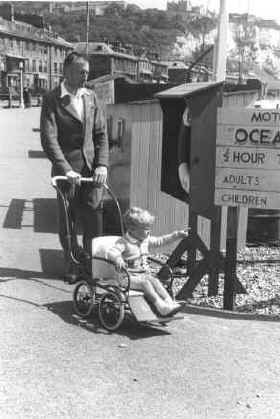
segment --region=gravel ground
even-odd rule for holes
[[[240,281],[247,291],[247,294],[236,294],[235,301],[234,311],[238,312],[251,313],[259,315],[270,315],[280,318],[280,252],[279,247],[248,247],[238,252],[237,273]],[[204,276],[195,290],[192,297],[187,300],[189,304],[219,309],[223,309],[223,292],[224,274],[219,274],[219,291],[217,296],[211,297],[207,297],[208,289],[208,275]],[[184,277],[175,278],[175,289],[181,287],[185,281]],[[167,258],[163,255],[158,255],[162,262]]]

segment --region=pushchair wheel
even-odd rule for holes
[[[80,281],[76,286],[73,293],[73,306],[76,313],[77,314],[81,317],[85,318],[89,316],[93,310],[95,299],[94,293],[92,287],[85,281]]]
[[[104,328],[110,331],[116,330],[121,324],[124,318],[125,312],[125,308],[123,299],[121,293],[113,292],[109,291],[102,295],[99,304],[99,318],[101,323]]]

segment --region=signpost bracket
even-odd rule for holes
[[[183,239],[177,246],[164,266],[159,270],[158,277],[164,281],[168,278],[169,273],[177,264],[182,256],[186,251],[194,253],[198,251],[202,254],[203,258],[202,259],[191,264],[192,268],[191,271],[188,266],[187,274],[188,278],[176,297],[179,298],[191,298],[194,290],[204,275],[208,274],[211,275],[213,266],[214,265],[218,275],[221,272],[225,272],[226,262],[225,257],[218,251],[209,250],[197,232],[190,237]],[[234,293],[246,293],[245,289],[237,277],[235,272],[234,285]]]

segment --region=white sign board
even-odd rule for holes
[[[280,111],[263,109],[236,108],[218,108],[216,151],[215,200],[215,205],[230,206],[243,206],[252,208],[275,209],[280,209]]]

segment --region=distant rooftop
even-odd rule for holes
[[[116,56],[120,56],[134,60],[138,59],[137,58],[136,56],[121,52],[118,52],[114,50],[111,46],[104,42],[89,42],[88,45],[88,54],[112,55]],[[80,53],[86,53],[86,50],[87,46],[86,42],[80,42],[76,43],[73,43],[74,50]]]
[[[193,83],[185,83],[180,85],[163,91],[155,95],[158,98],[168,98],[173,99],[178,98],[182,98],[186,97],[191,96],[204,90],[208,90],[209,88],[213,88],[217,86],[219,86],[223,84],[223,82],[197,82]]]
[[[280,30],[280,26],[275,20],[269,19],[264,19],[260,17],[255,17],[257,16],[245,13],[244,14],[234,13],[230,13],[229,16],[229,21],[232,22],[236,22],[238,23],[242,21],[245,22],[247,21],[253,23],[260,28],[266,28]]]
[[[9,21],[4,19],[0,16],[0,33],[5,33],[11,35],[17,36],[23,38],[27,38],[31,40],[44,42],[51,43],[61,46],[72,48],[72,44],[68,42],[53,32],[52,32],[47,29],[40,29],[29,24],[21,21]]]

